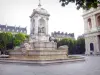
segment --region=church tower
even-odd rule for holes
[[[39,3],[38,8],[34,9],[30,17],[31,24],[30,29],[30,31],[31,41],[35,42],[33,41],[46,41],[44,42],[49,41],[48,30],[48,22],[50,14],[46,11],[48,10],[46,10],[43,8],[42,8],[40,0],[39,1]]]
[[[85,47],[86,51],[85,54],[100,54],[100,7],[99,7],[96,9],[93,8],[89,10],[84,10],[83,18],[84,20],[84,31],[85,35],[84,33],[85,39]]]

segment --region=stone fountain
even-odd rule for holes
[[[56,42],[52,41],[50,43],[49,38],[50,36],[48,34],[48,23],[50,14],[43,8],[42,8],[40,3],[39,2],[38,8],[34,9],[30,17],[31,24],[30,27],[30,39],[29,41],[25,41],[21,46],[21,47],[15,50],[9,52],[10,56],[10,58],[14,59],[25,60],[54,60],[67,59],[68,55],[67,52],[68,54],[67,50],[68,52],[68,47],[62,48],[64,47],[59,47],[61,48],[57,49],[57,45]]]

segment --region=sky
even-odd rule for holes
[[[84,25],[82,16],[83,12],[82,9],[78,10],[76,8],[75,4],[71,3],[65,7],[62,7],[60,3],[59,4],[59,0],[41,0],[41,2],[42,8],[46,9],[50,14],[49,22],[48,26],[49,24],[48,28],[49,26],[48,30],[49,28],[49,34],[51,34],[51,32],[58,31],[62,32],[73,33],[75,34],[75,38],[84,33]],[[0,24],[6,24],[12,26],[14,26],[27,27],[28,33],[29,35],[30,31],[30,19],[29,17],[32,13],[33,9],[36,9],[38,7],[39,1],[40,0],[0,0]]]

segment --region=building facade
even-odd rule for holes
[[[5,32],[18,33],[22,33],[27,34],[27,28],[25,26],[25,28],[13,26],[3,25],[0,24],[0,32]]]
[[[51,35],[53,37],[56,39],[60,40],[66,38],[70,38],[75,39],[74,34],[75,33],[69,33],[69,35],[66,31],[66,33],[58,31],[59,32],[54,31],[56,32],[52,32]]]
[[[93,8],[89,10],[84,10],[83,12],[84,14],[83,13],[84,25],[84,31],[85,43],[85,47],[86,51],[85,54],[100,54],[100,7],[99,7],[96,9]]]

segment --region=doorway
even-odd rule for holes
[[[94,51],[94,44],[92,43],[90,43],[90,54],[92,55]]]

